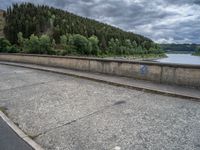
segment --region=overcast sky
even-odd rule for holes
[[[125,30],[134,32],[145,36],[150,38],[155,41],[161,43],[200,43],[200,0],[0,0],[0,9],[4,9],[13,3],[24,2],[33,2],[39,4],[45,4],[57,7],[74,13],[83,16],[95,19],[121,28]]]

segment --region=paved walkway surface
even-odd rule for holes
[[[47,72],[19,67],[4,65],[0,65],[0,107],[5,108],[9,118],[19,126],[23,131],[29,135],[44,148],[48,150],[75,150],[79,149],[84,150],[115,150],[119,149],[124,150],[146,150],[170,150],[174,149],[189,150],[200,150],[200,102],[187,99],[156,94],[106,84],[102,83],[55,73]]]
[[[130,78],[115,76],[108,75],[95,73],[79,71],[74,70],[66,69],[51,67],[42,66],[30,64],[15,63],[7,62],[1,62],[0,60],[0,64],[7,64],[16,66],[20,66],[24,67],[33,68],[41,70],[46,70],[52,72],[56,72],[69,75],[80,77],[93,80],[107,83],[125,87],[131,88],[139,90],[145,90],[150,92],[154,92],[164,94],[175,96],[188,98],[200,100],[200,89],[195,89],[190,87],[186,87],[173,85],[162,84],[148,81],[140,80],[138,80]]]
[[[33,148],[31,147],[15,133],[7,124],[0,116],[0,150],[33,150]]]

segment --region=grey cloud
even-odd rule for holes
[[[35,0],[34,3],[45,4],[66,10],[82,16],[98,20],[121,28],[125,30],[134,32],[148,37],[158,42],[171,42],[182,43],[186,42],[191,43],[200,43],[200,26],[199,28],[200,20],[200,0],[151,0],[153,1],[145,0]],[[31,2],[31,0],[0,0],[0,9],[4,9],[13,3],[20,2]]]

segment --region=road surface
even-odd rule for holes
[[[152,150],[168,149],[193,150],[200,150],[200,102],[148,93],[105,84],[87,80],[54,73],[3,65],[0,65],[0,107],[5,108],[9,118],[18,125],[26,134],[30,136],[45,149],[56,150],[83,150],[112,150],[122,149],[139,150],[143,149]]]

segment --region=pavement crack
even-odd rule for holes
[[[110,105],[106,106],[105,105],[102,109],[95,111],[91,113],[78,118],[70,121],[61,125],[55,127],[47,130],[34,136],[34,139],[37,138],[42,135],[47,134],[47,133],[57,129],[65,126],[70,125],[80,120],[87,118],[91,116],[93,116],[97,114],[101,113],[107,109],[112,108],[110,107],[115,107],[119,105],[126,104],[126,101],[119,101],[117,102],[116,102]]]
[[[11,90],[19,89],[20,87],[20,89],[30,87],[44,84],[54,82],[63,81],[61,80],[56,80],[52,81],[42,82],[26,85],[25,85],[17,87],[10,88],[8,89],[0,90],[0,94],[2,92],[5,92]]]

